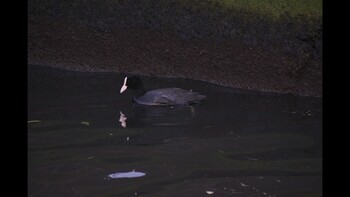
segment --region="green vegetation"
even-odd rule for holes
[[[302,16],[313,19],[317,19],[322,17],[322,0],[213,0],[203,1],[183,0],[178,1],[184,5],[197,9],[208,7],[217,7],[229,12],[233,11],[237,12],[241,11],[249,13],[255,13],[273,20],[278,20],[282,16],[286,14],[292,17]]]
[[[322,18],[322,0],[209,0],[205,1],[201,0],[159,0],[157,1],[146,0],[138,2],[146,8],[152,4],[157,4],[161,7],[169,4],[174,5],[178,4],[184,6],[189,7],[195,10],[217,8],[227,12],[244,12],[256,14],[275,20],[286,14],[290,15],[292,17],[303,16],[309,18]],[[88,4],[95,5],[92,7],[85,7],[91,11],[97,11],[98,10],[104,12],[113,12],[113,7],[128,3],[128,0],[113,0],[115,1],[104,0],[97,3],[90,0],[82,0],[66,1],[62,2],[54,0],[38,0],[39,4],[44,7],[48,7],[54,6],[59,9],[61,8],[70,9],[78,8]]]

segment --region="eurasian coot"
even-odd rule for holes
[[[202,95],[196,92],[192,92],[192,90],[186,90],[178,88],[172,88],[158,89],[149,91],[145,91],[143,84],[141,80],[138,76],[129,76],[124,78],[124,83],[119,92],[122,93],[127,89],[132,89],[134,93],[133,101],[140,104],[147,105],[188,105],[196,103],[205,98],[206,96]]]

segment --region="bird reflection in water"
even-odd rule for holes
[[[123,128],[138,127],[144,127],[148,125],[151,126],[174,126],[185,125],[189,124],[193,120],[196,115],[196,110],[194,106],[174,106],[168,107],[170,106],[152,107],[145,107],[141,105],[136,105],[138,106],[134,106],[133,111],[131,116],[127,117],[127,113],[123,113],[120,109],[119,121],[118,125],[119,123]],[[128,125],[126,124],[128,120]]]
[[[120,123],[123,128],[126,128],[127,125],[126,124],[127,116],[126,118],[125,114],[123,114],[120,110],[120,116],[119,121]]]

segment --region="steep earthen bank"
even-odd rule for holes
[[[205,11],[192,11],[186,8],[179,8],[173,9],[168,5],[164,7],[153,4],[145,6],[132,1],[112,8],[117,14],[98,12],[98,8],[90,10],[90,5],[75,8],[74,12],[58,3],[42,7],[35,1],[29,4],[28,27],[28,64],[36,64],[72,70],[102,72],[107,71],[131,73],[148,75],[185,77],[233,87],[256,90],[310,96],[322,96],[322,57],[321,26],[315,22],[311,24],[292,21],[273,26],[269,23],[255,22],[250,25],[246,22],[239,22],[236,16],[226,17],[219,12]]]

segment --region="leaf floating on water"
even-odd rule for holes
[[[29,124],[32,123],[38,123],[43,121],[39,120],[31,120],[26,122]]]
[[[206,191],[207,194],[210,195],[214,193],[213,191]]]
[[[89,126],[90,124],[90,122],[82,121],[83,122],[79,122],[83,125]]]
[[[114,173],[107,176],[114,179],[117,178],[135,178],[145,176],[146,174],[142,172],[130,171],[132,172],[122,172]]]

